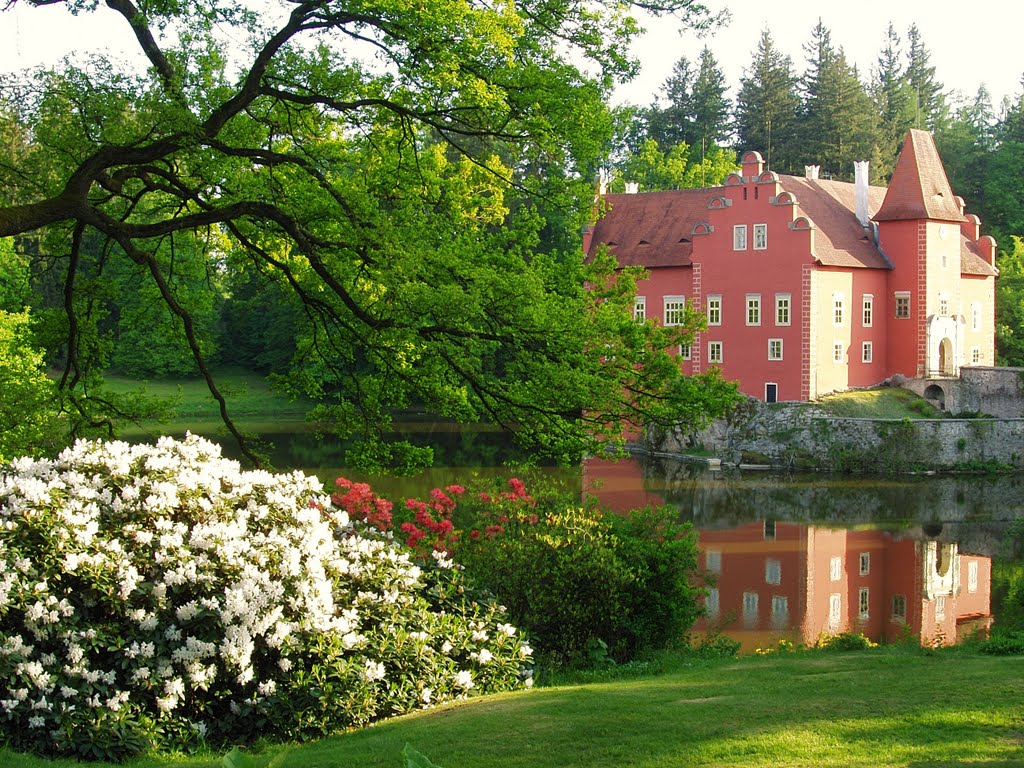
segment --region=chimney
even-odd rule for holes
[[[816,180],[819,178],[820,166],[818,165],[809,165],[805,167],[805,177],[812,180]]]
[[[854,163],[855,167],[855,209],[857,218],[863,228],[869,227],[868,198],[869,161],[860,161]]]
[[[625,182],[625,194],[637,194],[639,191],[639,182]]]

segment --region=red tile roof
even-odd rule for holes
[[[961,234],[961,274],[989,276],[995,276],[999,274],[982,254],[977,242],[969,240],[966,236]]]
[[[855,214],[855,184],[828,180],[816,180],[793,176],[779,176],[780,184],[784,190],[794,195],[801,213],[809,218],[816,226],[813,257],[821,264],[827,266],[876,268],[889,269],[891,265],[874,245],[870,233],[862,227]],[[879,207],[886,192],[884,187],[868,187],[868,217]]]
[[[707,220],[707,206],[712,197],[722,194],[723,188],[677,190],[632,194],[609,194],[604,197],[607,212],[595,223],[591,251],[602,243],[607,244],[610,252],[616,256],[621,266],[640,265],[651,268],[691,264],[692,242],[692,229],[697,222]]]
[[[965,220],[950,186],[933,140],[927,131],[913,129],[909,131],[897,161],[883,204],[874,217],[878,221],[927,219],[943,221],[961,222]]]

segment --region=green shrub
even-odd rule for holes
[[[191,436],[182,442],[162,438],[156,446],[80,442],[53,461],[18,459],[0,473],[0,742],[16,749],[91,759],[119,759],[155,746],[184,751],[206,741],[214,745],[266,737],[297,739],[317,736],[474,693],[513,689],[530,683],[529,647],[492,597],[474,591],[443,553],[417,564],[397,542],[332,506],[315,477],[242,471],[213,444]]]
[[[698,615],[698,590],[693,584],[697,566],[697,547],[692,527],[675,522],[675,512],[667,508],[640,510],[623,516],[607,514],[594,505],[582,505],[560,494],[541,499],[529,495],[519,479],[509,480],[508,490],[471,494],[457,486],[431,491],[429,501],[408,500],[398,508],[372,494],[368,487],[339,478],[340,493],[333,497],[340,506],[386,530],[395,527],[421,558],[438,549],[450,552],[472,582],[490,591],[506,606],[513,621],[529,631],[539,653],[555,664],[585,667],[629,660],[642,650],[664,647],[680,640]]]
[[[878,648],[878,644],[871,640],[861,633],[849,632],[835,634],[822,634],[816,641],[814,648],[824,650],[851,651]]]
[[[989,638],[980,642],[978,646],[979,652],[997,656],[1024,654],[1024,631],[1008,631],[995,633]]]

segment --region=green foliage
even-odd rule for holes
[[[851,632],[845,632],[837,634],[823,634],[816,640],[814,648],[819,650],[846,651],[876,649],[880,646],[861,633]]]
[[[37,260],[48,266],[44,306],[65,317],[51,321],[47,349],[67,351],[62,387],[73,389],[107,363],[139,377],[208,370],[221,340],[232,360],[279,373],[291,391],[318,401],[321,425],[353,443],[353,457],[366,463],[429,463],[430,456],[407,445],[385,448],[396,409],[415,408],[465,422],[491,421],[513,433],[536,454],[571,459],[618,440],[621,420],[633,423],[670,402],[680,371],[667,363],[680,334],[628,329],[630,276],[617,283],[614,262],[583,265],[578,234],[592,203],[591,183],[613,129],[605,98],[612,85],[634,73],[624,52],[640,30],[628,6],[540,0],[494,5],[445,0],[426,6],[375,5],[348,14],[329,1],[297,4],[286,16],[251,10],[243,3],[147,3],[142,15],[126,3],[115,8],[135,30],[150,68],[127,72],[104,57],[4,80],[0,127],[13,138],[0,149],[0,187],[10,185],[20,205],[0,206],[0,236],[43,232]],[[371,68],[327,40],[358,39],[387,58],[389,67]],[[691,0],[673,0],[659,9],[699,24],[709,13]],[[586,284],[600,285],[601,300],[587,294]]]
[[[640,652],[677,645],[698,615],[698,590],[694,585],[697,563],[696,538],[690,525],[676,522],[676,512],[668,508],[636,510],[623,516],[605,513],[595,505],[581,505],[561,493],[532,497],[518,478],[508,481],[508,488],[468,494],[460,485],[431,491],[429,500],[408,499],[399,507],[373,493],[367,485],[340,478],[333,502],[357,518],[386,531],[394,529],[404,535],[406,545],[428,560],[437,551],[450,552],[472,582],[494,593],[516,623],[528,629],[540,653],[551,663],[581,667],[606,665],[634,659]]]
[[[696,541],[691,529],[673,522],[675,513],[667,509],[638,510],[622,517],[604,513],[595,507],[571,505],[565,501],[538,501],[536,506],[512,499],[475,508],[465,522],[471,534],[458,545],[457,557],[471,578],[493,591],[519,623],[530,629],[540,652],[553,662],[584,666],[608,658],[622,663],[644,650],[668,646],[679,642],[697,617],[697,591],[692,582],[696,569]]]
[[[996,348],[997,362],[1001,365],[1024,366],[1024,238],[1017,236],[1013,236],[1010,250],[1000,251],[997,260],[997,265],[1000,271],[999,278],[996,282]],[[1024,218],[1022,220],[1020,232],[1024,233]],[[1024,151],[1024,143],[1018,146]]]
[[[395,541],[331,506],[315,477],[242,471],[212,444],[192,436],[181,443],[164,438],[155,446],[80,441],[53,460],[18,459],[0,474],[0,720],[0,743],[28,752],[114,761],[152,748],[181,751],[266,738],[309,739],[472,694],[511,690],[532,684],[530,649],[491,596],[474,589],[446,557],[414,563]]]
[[[54,451],[64,439],[65,425],[60,411],[56,384],[46,376],[42,352],[33,346],[33,333],[32,322],[27,311],[12,313],[0,310],[0,461],[19,455],[37,456]]]
[[[1024,655],[1024,630],[997,630],[990,637],[980,642],[977,647],[979,652],[990,655],[999,656]]]
[[[719,186],[729,174],[738,170],[735,153],[713,144],[702,150],[683,143],[672,146],[666,151],[662,151],[654,139],[648,139],[642,144],[637,152],[626,157],[616,168],[616,174],[609,191],[622,192],[628,182],[638,183],[641,191],[649,191]]]

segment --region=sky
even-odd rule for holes
[[[1022,92],[1021,79],[1024,74],[1024,46],[1020,42],[1020,31],[1024,26],[1024,5],[1016,0],[975,0],[963,3],[944,0],[778,0],[756,3],[749,0],[704,0],[713,11],[728,7],[732,17],[728,25],[701,39],[669,19],[654,21],[632,49],[643,65],[639,77],[615,93],[615,102],[650,105],[681,55],[696,63],[703,46],[708,45],[724,72],[732,96],[754,53],[762,30],[768,27],[779,50],[790,56],[799,74],[806,64],[803,48],[819,18],[830,31],[834,46],[843,48],[848,60],[859,67],[863,78],[872,73],[890,21],[903,39],[910,24],[916,24],[936,70],[936,78],[948,90],[958,90],[971,100],[983,82],[989,91],[996,111],[1004,95],[1015,99]],[[61,6],[33,8],[23,1],[0,13],[0,71],[12,71],[28,66],[57,64],[66,53],[78,46],[94,50],[105,48],[129,62],[141,62],[133,37],[119,16],[102,5],[97,11],[73,17]]]

